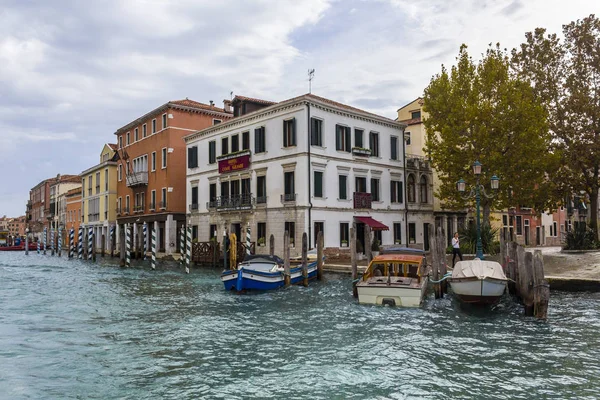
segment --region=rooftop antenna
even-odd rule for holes
[[[233,91],[230,91],[230,100],[233,100]]]
[[[313,76],[314,78],[315,69],[309,69],[308,72],[309,90],[309,95],[311,92],[311,87]]]

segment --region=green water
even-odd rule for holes
[[[295,287],[270,293],[238,295],[224,291],[216,269],[195,269],[187,276],[174,266],[155,271],[140,266],[126,270],[110,265],[110,258],[95,264],[32,254],[0,253],[0,399],[123,398],[127,399],[244,398],[433,399],[600,399],[600,335],[600,294],[552,292],[548,323],[522,317],[522,310],[507,299],[492,310],[464,309],[451,298],[435,301],[431,296],[421,310],[358,305],[351,293],[351,277],[332,274],[307,288]]]

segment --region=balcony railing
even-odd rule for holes
[[[161,210],[165,210],[167,208],[167,204],[166,201],[162,201],[159,203],[159,207]]]
[[[364,148],[358,147],[353,147],[352,150],[352,154],[358,156],[369,157],[371,154],[371,149]]]
[[[155,211],[156,209],[156,203],[150,203],[149,208],[150,211]]]
[[[353,196],[354,208],[357,209],[371,209],[372,207],[372,195],[371,193],[359,192],[354,192]]]
[[[119,215],[122,213],[122,209],[120,208],[116,208],[116,214]]]
[[[198,209],[198,203],[193,203],[189,205],[189,210],[192,211],[197,211]]]
[[[144,205],[136,205],[133,207],[134,213],[140,213],[144,211]]]
[[[268,197],[266,196],[259,196],[261,197],[256,197],[256,204],[266,204],[268,199]]]
[[[140,171],[138,172],[134,172],[126,175],[126,183],[128,187],[142,186],[148,184],[148,171]]]
[[[123,213],[124,214],[129,214],[130,210],[129,207],[125,207],[122,209]]]
[[[220,211],[231,210],[244,210],[251,209],[254,204],[255,204],[256,200],[251,194],[242,194],[244,195],[226,196],[222,196],[208,202],[207,205],[208,208],[215,208]]]
[[[296,200],[297,194],[293,193],[293,194],[286,193],[281,195],[281,202],[295,202]]]

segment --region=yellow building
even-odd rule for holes
[[[412,198],[419,204],[420,198],[427,193],[421,184],[422,174],[419,178],[420,171],[415,173],[416,182],[411,182],[410,173],[411,168],[419,171],[418,166],[422,167],[429,165],[428,158],[424,151],[426,139],[426,131],[422,120],[427,118],[427,113],[423,111],[423,98],[420,97],[397,110],[398,115],[397,120],[408,125],[405,130],[407,173],[407,199],[411,199],[410,187],[416,184],[415,193]],[[440,180],[439,176],[435,170],[433,170],[432,188],[429,192],[433,194],[433,213],[435,220],[435,227],[442,227],[447,237],[448,246],[450,244],[453,233],[459,230],[466,222],[466,210],[452,210],[444,208],[437,194]],[[411,212],[410,201],[409,202],[409,213]]]
[[[117,197],[117,162],[119,158],[116,144],[105,144],[100,155],[100,163],[93,167],[86,170],[81,173],[82,190],[82,207],[81,212],[82,226],[87,230],[93,228],[96,239],[96,247],[99,251],[102,247],[102,239],[104,236],[104,244],[106,251],[109,251],[109,237],[110,227],[115,225],[116,221],[116,210],[115,206]]]

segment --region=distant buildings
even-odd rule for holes
[[[65,222],[59,220],[61,213],[66,210],[64,202],[59,202],[59,197],[70,189],[79,184],[79,177],[76,175],[63,175],[59,174],[56,178],[52,178],[44,180],[39,183],[30,190],[30,198],[27,204],[27,211],[26,215],[27,221],[27,227],[34,237],[40,237],[40,233],[46,228],[58,228],[60,222]]]

